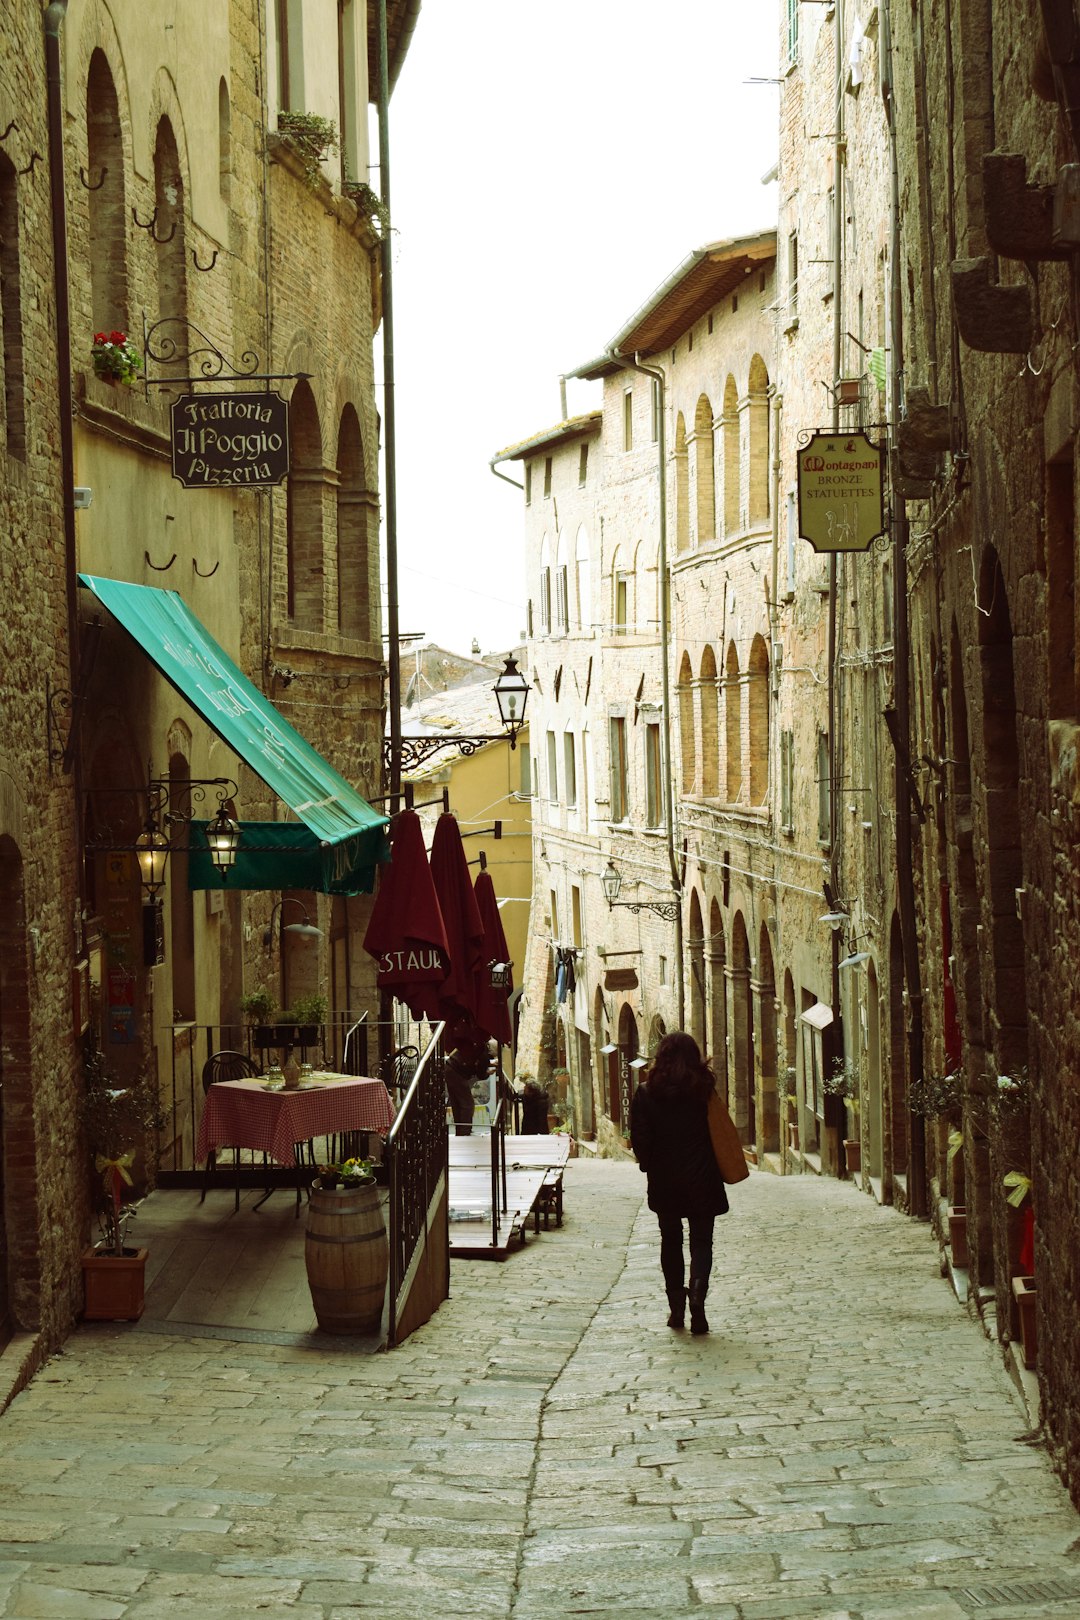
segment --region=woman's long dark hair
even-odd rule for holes
[[[663,1037],[644,1081],[651,1094],[660,1098],[690,1098],[705,1101],[716,1086],[715,1076],[704,1060],[695,1039],[685,1032],[677,1031]]]

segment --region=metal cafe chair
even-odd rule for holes
[[[202,1082],[205,1095],[215,1083],[260,1076],[263,1070],[246,1053],[230,1050],[220,1050],[209,1057],[202,1070]],[[211,1177],[216,1167],[216,1150],[210,1149],[207,1155],[200,1204],[204,1201]],[[235,1210],[239,1211],[240,1197],[240,1149],[233,1146],[234,1164],[236,1173],[235,1196]]]

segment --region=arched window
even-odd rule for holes
[[[703,394],[698,401],[695,414],[695,449],[697,540],[699,545],[715,538],[716,526],[713,411],[708,397]]]
[[[218,102],[219,106],[219,188],[222,199],[227,202],[230,200],[232,175],[232,153],[231,108],[228,86],[224,77],[219,80]]]
[[[719,794],[718,688],[715,655],[711,646],[706,646],[701,659],[700,674],[701,736],[702,760],[702,794],[707,797],[716,798]]]
[[[2,367],[3,375],[4,429],[8,454],[25,460],[25,387],[22,328],[18,181],[15,168],[5,154],[0,151],[0,322],[2,326]]]
[[[575,546],[575,570],[574,591],[575,605],[574,614],[576,626],[580,629],[591,627],[592,621],[590,547],[588,534],[584,525],[580,525],[577,531]]]
[[[539,592],[540,616],[540,628],[542,634],[550,634],[552,621],[551,606],[551,572],[550,551],[548,538],[546,534],[542,537],[540,553]]]
[[[287,577],[288,617],[296,627],[321,631],[323,627],[323,466],[321,433],[316,404],[309,385],[303,379],[296,384],[291,397],[289,421],[290,467],[287,488]]]
[[[338,432],[336,517],[338,627],[341,634],[368,639],[372,637],[372,551],[368,529],[374,510],[366,489],[362,435],[356,411],[350,403],[343,411]]]
[[[674,453],[676,492],[676,550],[681,553],[689,548],[689,475],[687,442],[684,416],[680,411],[676,420]]]
[[[724,694],[726,769],[726,798],[729,803],[736,803],[740,795],[742,779],[742,736],[741,691],[738,657],[734,642],[729,642],[725,665]]]
[[[748,520],[751,528],[767,521],[770,509],[769,492],[769,379],[767,370],[760,356],[755,354],[750,363],[748,394],[749,439]]]
[[[769,782],[769,661],[766,645],[761,635],[756,635],[751,646],[748,665],[747,694],[749,749],[749,775],[750,805],[756,807],[764,805],[767,799]]]
[[[568,571],[563,533],[561,531],[556,534],[554,579],[555,597],[555,633],[565,634],[569,627]]]
[[[611,588],[611,623],[615,633],[623,634],[633,625],[633,590],[632,561],[624,549],[617,546],[612,563]]]
[[[689,654],[684,652],[680,665],[678,683],[678,704],[682,774],[682,791],[691,795],[696,789],[697,770],[695,735],[693,673]]]
[[[128,330],[125,179],[124,158],[117,94],[105,54],[99,49],[92,54],[87,81],[87,173],[91,188],[87,192],[88,224],[88,247],[92,326],[94,331]]]
[[[155,215],[153,235],[158,291],[158,318],[186,320],[186,236],[183,183],[176,142],[171,122],[164,116],[158,124],[154,156],[154,187]]]
[[[730,537],[740,529],[741,494],[740,477],[740,427],[737,386],[733,377],[729,374],[725,387],[722,424],[724,485],[723,495],[725,535]]]

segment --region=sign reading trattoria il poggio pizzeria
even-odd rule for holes
[[[275,392],[181,395],[171,407],[172,475],[188,488],[225,487],[266,487],[280,484],[289,472],[288,401]]]
[[[815,433],[806,446],[798,451],[798,504],[799,534],[819,552],[865,551],[885,529],[884,504],[884,447],[874,445],[862,431],[843,433]]]

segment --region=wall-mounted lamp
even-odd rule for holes
[[[830,911],[820,916],[819,921],[828,924],[835,933],[849,920],[847,912],[834,911]]]
[[[492,961],[490,964],[491,984],[492,989],[505,989],[509,987],[511,962],[504,962]]]
[[[169,842],[151,817],[135,841],[145,898],[150,901],[156,900],[164,886],[166,861],[169,853]]]
[[[215,817],[206,826],[206,836],[212,862],[221,877],[223,884],[227,881],[228,875],[235,865],[237,849],[240,841],[239,825],[230,813],[231,801],[222,801]]]
[[[523,673],[519,671],[514,655],[510,654],[506,659],[504,668],[495,685],[494,690],[501,721],[508,733],[511,749],[516,749],[516,739],[523,726],[529,688],[529,684]]]
[[[286,932],[303,941],[311,941],[322,937],[322,930],[311,923],[309,914],[302,902],[293,897],[286,897],[274,903],[268,923],[263,933],[263,945],[267,950],[271,950],[274,940],[274,917],[280,914],[281,920],[279,932],[282,937]],[[283,909],[287,904],[299,907],[302,913],[302,922],[284,923]]]
[[[679,915],[679,904],[678,900],[664,901],[622,901],[617,898],[621,890],[622,878],[610,857],[608,863],[601,876],[600,881],[610,910],[617,906],[624,907],[636,913],[647,910],[669,921],[675,921]]]
[[[838,970],[861,966],[871,959],[871,953],[866,951],[852,952],[838,963]]]

